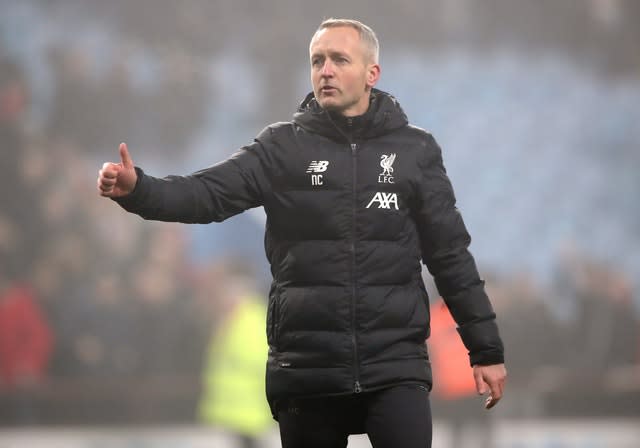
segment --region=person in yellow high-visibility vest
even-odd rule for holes
[[[256,447],[259,439],[272,424],[272,418],[268,404],[265,398],[265,372],[268,347],[264,324],[266,317],[266,308],[261,300],[251,292],[247,284],[238,279],[226,279],[215,308],[225,316],[214,332],[209,346],[203,379],[203,394],[199,407],[199,415],[202,421],[225,429],[237,436],[243,448]]]

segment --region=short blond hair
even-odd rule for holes
[[[316,35],[321,31],[328,28],[345,27],[349,27],[355,29],[358,33],[361,40],[364,45],[365,49],[373,63],[377,64],[379,60],[379,42],[375,33],[369,26],[357,20],[351,19],[342,19],[330,18],[323,21],[315,32],[311,40],[312,43]]]

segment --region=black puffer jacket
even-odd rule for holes
[[[133,194],[117,200],[126,209],[148,219],[194,223],[218,222],[252,207],[263,205],[267,215],[265,247],[274,280],[269,296],[267,331],[270,348],[267,371],[267,393],[270,404],[289,396],[356,393],[402,383],[421,383],[431,386],[430,366],[424,343],[429,334],[428,298],[421,276],[421,259],[425,262],[454,317],[473,364],[503,363],[503,349],[492,310],[468,247],[470,239],[455,204],[454,193],[443,166],[440,149],[430,134],[410,125],[395,98],[375,89],[367,114],[356,118],[333,117],[320,108],[310,93],[292,121],[268,126],[254,141],[227,160],[187,177],[172,176],[160,179],[145,175],[138,167],[139,179]]]

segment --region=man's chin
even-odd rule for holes
[[[336,101],[332,98],[323,98],[318,101],[318,102],[321,107],[325,110],[329,112],[340,112],[344,110],[344,106]]]

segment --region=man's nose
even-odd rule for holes
[[[330,60],[326,60],[323,66],[321,71],[321,75],[324,77],[329,77],[333,76],[334,72],[334,68],[332,63]]]

